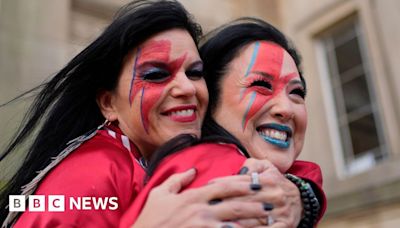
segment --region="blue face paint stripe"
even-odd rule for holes
[[[136,70],[137,64],[140,54],[140,48],[138,48],[134,64],[133,69],[133,74],[130,85],[129,96],[129,103],[131,107],[132,104],[132,93],[133,85],[136,74]]]
[[[246,108],[245,114],[244,114],[242,122],[242,126],[243,132],[245,127],[246,122],[246,118],[250,110],[250,109],[254,102],[256,97],[256,92],[252,92],[248,106]]]
[[[143,127],[145,130],[148,135],[148,132],[147,127],[144,120],[144,115],[142,106],[143,104],[144,99],[143,99],[144,97],[145,89],[143,86],[142,91],[142,93],[140,103],[140,110],[142,122]]]
[[[258,54],[260,44],[261,43],[257,41],[256,40],[255,45],[250,62],[245,74],[244,77],[247,77],[251,70],[254,65],[256,59]],[[243,89],[245,88],[241,89],[240,94],[240,100],[242,100],[244,95],[245,89]]]
[[[254,64],[258,54],[260,44],[257,40],[255,43],[255,45],[252,55],[248,68],[245,74],[245,77],[247,77]]]

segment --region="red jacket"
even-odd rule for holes
[[[183,172],[191,168],[195,167],[197,171],[196,177],[192,183],[184,189],[197,187],[205,185],[210,180],[214,178],[230,175],[236,175],[242,166],[246,158],[240,153],[235,145],[228,144],[204,143],[202,144],[187,148],[179,152],[166,157],[158,166],[152,177],[137,197],[135,201],[121,219],[120,227],[130,227],[138,217],[147,199],[149,193],[151,189],[161,184],[171,175],[179,172]],[[300,161],[296,161],[288,172],[310,181],[314,183],[318,195],[321,196],[323,208],[321,216],[325,210],[326,204],[326,200],[322,188],[322,175],[319,166],[310,162]]]
[[[101,130],[91,139],[85,142],[68,156],[59,164],[43,179],[34,195],[45,195],[45,200],[46,208],[44,212],[29,212],[27,206],[25,211],[17,221],[14,227],[114,227],[118,226],[120,218],[141,190],[145,173],[138,161],[140,157],[125,135],[124,136],[115,131]],[[70,197],[73,197],[75,201],[81,200],[83,203],[83,197],[95,197],[96,201],[100,198],[104,199],[112,197],[117,197],[118,208],[114,208],[109,202],[104,209],[95,209],[92,198],[86,207],[92,209],[86,210],[74,208],[70,210]],[[65,196],[65,212],[52,212],[48,211],[48,195],[61,195]]]

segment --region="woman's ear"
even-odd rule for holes
[[[116,121],[118,116],[113,103],[113,95],[111,91],[104,90],[100,90],[102,91],[99,91],[96,97],[96,101],[103,115],[107,120],[111,122]]]

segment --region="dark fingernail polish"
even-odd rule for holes
[[[262,189],[262,186],[259,184],[250,184],[250,186],[251,190],[256,191],[258,191]]]
[[[215,205],[220,203],[223,201],[220,199],[215,199],[211,200],[207,203],[210,205]]]
[[[273,204],[269,203],[263,203],[263,209],[266,211],[270,211],[274,209],[274,208]]]
[[[238,174],[241,175],[247,174],[246,173],[250,170],[248,168],[244,166],[244,167],[241,168]]]

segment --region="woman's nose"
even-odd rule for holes
[[[280,91],[282,92],[278,94],[274,98],[271,109],[270,110],[272,116],[284,122],[286,122],[294,118],[294,112],[290,98],[288,97],[284,91]]]
[[[178,73],[175,78],[174,81],[174,85],[171,91],[171,95],[175,97],[185,96],[186,97],[194,96],[196,93],[196,88],[192,80],[189,79],[185,73]]]

